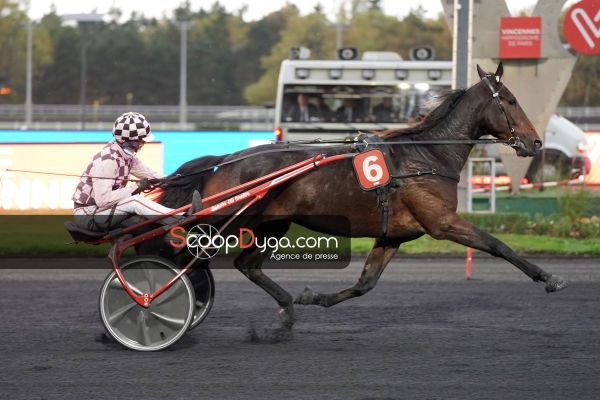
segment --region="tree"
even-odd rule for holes
[[[144,24],[136,20],[130,20],[122,24],[115,22],[89,24],[88,28],[88,103],[126,104],[128,95],[136,100],[145,98],[144,93],[152,88],[153,82],[147,80],[148,67],[154,61],[150,59],[146,44],[141,34],[140,28]]]
[[[366,12],[355,14],[350,22],[350,26],[345,35],[345,43],[356,46],[361,51],[392,51],[400,54],[403,58],[408,59],[410,48],[415,46],[430,45],[436,50],[436,59],[451,59],[452,39],[449,31],[442,16],[436,20],[426,19],[422,16],[423,10],[411,11],[405,18],[399,21],[397,18],[384,15],[379,9],[371,9]]]
[[[429,45],[435,47],[439,59],[449,59],[451,55],[452,40],[442,15],[436,20],[422,19],[423,10],[410,13],[404,20],[400,21],[395,17],[387,16],[377,7],[366,7],[364,1],[354,0],[351,5],[352,15],[343,34],[343,45],[356,47],[361,51],[394,51],[407,58],[411,47],[418,45]],[[303,46],[309,48],[313,59],[329,59],[334,58],[336,42],[335,35],[335,25],[331,24],[322,13],[316,12],[303,17],[296,13],[291,13],[285,28],[282,32],[280,41],[272,47],[270,54],[261,59],[261,64],[265,72],[259,81],[246,87],[245,94],[246,100],[251,104],[262,104],[274,101],[279,70],[281,62],[287,58],[290,47]],[[345,8],[341,7],[338,17],[342,23],[347,19]]]
[[[560,102],[560,106],[583,106],[587,107],[600,105],[600,55],[580,55],[574,68],[568,85],[564,92]]]
[[[331,58],[330,55],[334,53],[335,47],[334,33],[326,17],[322,12],[316,11],[304,17],[299,15],[295,7],[283,11],[288,13],[288,21],[281,35],[280,41],[271,48],[271,53],[261,59],[261,64],[265,72],[259,81],[246,87],[245,98],[249,104],[257,104],[274,103],[277,86],[277,78],[281,62],[288,57],[290,48],[302,46],[310,49],[312,58]]]
[[[61,27],[60,29],[51,29],[51,41],[54,52],[53,51],[54,62],[42,69],[41,78],[34,86],[35,100],[36,103],[48,104],[62,104],[77,103],[80,85],[80,80],[79,35],[74,27]],[[58,19],[58,25],[60,25],[60,20],[58,17],[46,16],[49,20],[55,17]]]
[[[208,9],[192,10],[188,0],[173,11],[172,17],[149,19],[138,13],[132,13],[125,22],[119,8],[111,9],[108,22],[96,23],[86,27],[90,32],[87,39],[88,75],[87,103],[104,104],[179,104],[180,32],[176,19],[184,17],[193,20],[193,26],[188,33],[188,103],[198,105],[233,105],[250,104],[261,105],[274,102],[280,63],[287,58],[291,47],[303,46],[310,49],[312,58],[336,58],[336,28],[323,13],[319,4],[310,15],[302,16],[296,6],[288,4],[258,21],[244,22],[245,6],[233,13],[229,12],[217,1]],[[443,14],[434,19],[425,18],[425,9],[417,8],[401,19],[382,13],[379,0],[342,0],[336,20],[345,27],[342,33],[343,45],[357,47],[359,51],[393,51],[408,59],[411,46],[430,45],[435,49],[437,59],[452,59],[452,40]],[[59,16],[52,9],[33,29],[33,102],[39,104],[79,104],[80,72],[81,28],[63,25]],[[0,0],[0,76],[12,89],[12,95],[0,97],[2,103],[21,104],[25,101],[26,71],[27,14],[19,8],[20,0]],[[565,106],[600,106],[600,56],[580,55],[560,105]]]
[[[219,5],[219,8],[214,7],[211,13],[194,18],[194,23],[189,36],[190,40],[188,50],[188,103],[193,104],[216,105],[236,104],[240,103],[238,83],[234,79],[234,60],[229,43],[230,35],[228,29],[228,15]]]
[[[267,56],[273,47],[280,39],[280,34],[286,24],[287,19],[284,13],[279,12],[275,12],[258,21],[251,23],[247,33],[247,41],[243,47],[239,49],[236,54],[235,73],[241,82],[243,82],[242,87],[247,88],[251,85],[259,81],[266,71],[261,61],[262,58]],[[244,103],[248,102],[252,104],[261,104],[261,98],[254,101],[249,101],[244,89]],[[273,102],[269,98],[266,103]]]
[[[0,101],[10,103],[24,103],[26,95],[27,47],[27,30],[30,22],[26,14],[19,9],[19,3],[11,0],[0,0],[0,76],[6,85],[11,88],[11,95],[0,97]],[[33,24],[32,28],[32,69],[34,82],[40,78],[40,72],[42,68],[52,62],[52,48],[47,31],[43,25]]]

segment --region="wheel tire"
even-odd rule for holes
[[[142,307],[133,300],[125,290],[114,272],[110,272],[100,289],[99,310],[102,321],[108,334],[118,342],[129,349],[141,351],[155,351],[162,350],[176,343],[190,327],[194,315],[195,303],[194,287],[187,276],[183,275],[168,288],[151,302],[148,308]],[[165,259],[154,256],[137,256],[121,265],[121,270],[126,280],[136,293],[151,293],[155,291],[175,276],[179,271],[175,264]]]
[[[188,277],[193,285],[195,296],[195,305],[193,318],[189,329],[192,329],[198,326],[206,317],[210,311],[214,302],[215,287],[214,278],[209,268],[197,268],[192,270]]]

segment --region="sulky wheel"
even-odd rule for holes
[[[102,321],[108,333],[117,341],[128,348],[141,351],[155,351],[165,349],[178,341],[189,328],[194,317],[195,303],[194,288],[188,277],[184,274],[178,279],[166,290],[152,301],[148,308],[142,307],[133,300],[124,289],[113,271],[108,275],[100,290],[99,308]],[[152,256],[138,256],[126,262],[121,266],[121,270],[126,280],[136,294],[149,293],[155,292],[178,273],[177,267],[171,262],[163,258]]]
[[[205,318],[208,314],[214,302],[215,286],[213,276],[209,268],[194,268],[188,275],[188,277],[192,283],[195,294],[195,308],[193,318],[190,327],[192,329],[199,325]]]

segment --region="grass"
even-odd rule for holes
[[[580,240],[572,238],[566,238],[541,235],[506,234],[495,234],[493,236],[501,240],[518,253],[533,255],[595,256],[600,255],[600,240],[592,238]],[[399,250],[400,254],[425,255],[435,254],[450,255],[465,255],[466,247],[446,240],[438,241],[428,236],[424,236],[416,240],[402,244]],[[352,239],[352,249],[357,253],[364,253],[368,251],[373,243],[372,239],[361,239]]]
[[[0,256],[92,256],[101,255],[106,256],[111,244],[106,244],[95,246],[83,244],[70,244],[72,239],[64,227],[62,222],[73,219],[71,215],[1,215],[0,220]]]
[[[0,215],[0,257],[19,256],[53,257],[74,256],[106,256],[110,247],[109,244],[95,246],[83,244],[69,244],[72,240],[63,226],[63,222],[72,218],[70,215]],[[600,242],[597,238],[581,239],[541,235],[513,234],[502,233],[494,235],[516,251],[523,254],[535,254],[585,256],[600,256]],[[464,255],[466,250],[464,246],[447,241],[439,241],[426,236],[404,244],[400,248],[400,253],[420,255],[433,254]],[[369,251],[373,243],[373,239],[365,238],[357,238],[350,241],[351,252],[355,254],[363,254]]]
[[[494,235],[518,253],[525,254],[565,255],[574,256],[600,256],[600,219],[596,211],[600,198],[600,190],[579,190],[579,188],[548,188],[543,191],[535,190],[522,192],[522,196],[538,199],[545,197],[557,198],[559,215],[551,215],[532,219],[519,213],[472,214],[468,217],[474,224]],[[0,214],[0,257],[19,256],[53,257],[78,256],[106,256],[111,244],[93,246],[84,244],[68,244],[73,241],[63,225],[64,221],[72,220],[72,215],[66,211],[51,215],[29,213],[25,215]],[[464,246],[448,241],[437,241],[428,236],[424,236],[416,240],[403,244],[398,251],[403,254],[426,255],[434,254],[453,255],[464,255],[466,250]],[[372,247],[373,239],[365,238],[353,238],[343,246],[343,250],[349,249],[353,254],[367,254]],[[292,238],[299,235],[310,235],[304,228],[294,227],[287,236]],[[510,194],[500,192],[498,198],[510,198]]]

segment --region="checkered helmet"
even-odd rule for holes
[[[128,141],[134,141],[143,140],[149,143],[152,139],[151,128],[147,120],[142,114],[134,112],[126,112],[116,119],[113,129],[113,137],[120,143]]]

